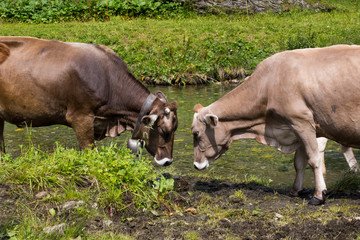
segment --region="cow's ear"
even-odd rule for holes
[[[162,102],[167,103],[168,101],[166,97],[161,91],[157,91],[154,95],[162,101]]]
[[[212,127],[216,127],[218,123],[218,117],[216,115],[212,114],[206,114],[204,118],[205,122]]]
[[[146,125],[147,126],[152,126],[157,119],[158,117],[158,115],[152,114],[150,115],[145,115],[142,119],[142,123]]]
[[[169,102],[168,107],[171,109],[169,110],[176,111],[178,107],[178,105],[177,101],[174,101],[170,103]]]
[[[200,112],[200,110],[204,107],[200,104],[196,104],[193,109],[194,112],[196,113]]]

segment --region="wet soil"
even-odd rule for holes
[[[360,239],[360,192],[328,192],[325,205],[318,206],[311,206],[306,203],[313,193],[311,189],[305,190],[302,196],[295,198],[290,196],[287,189],[276,189],[259,185],[255,183],[237,183],[225,180],[204,179],[196,177],[180,176],[175,178],[175,191],[166,197],[173,203],[169,206],[161,204],[156,211],[142,211],[137,209],[132,205],[121,211],[109,208],[101,210],[111,222],[106,226],[102,217],[90,219],[84,224],[84,232],[88,234],[102,233],[110,231],[117,234],[123,234],[140,240],[153,239],[287,239]],[[2,207],[0,211],[0,224],[9,221],[16,212],[16,203],[21,198],[11,190],[14,186],[7,184],[0,184],[0,201]],[[37,202],[36,205],[39,212],[46,211],[51,207],[42,202]],[[74,221],[75,218],[70,211],[67,215],[69,221]],[[26,201],[36,201],[35,197]],[[40,218],[45,214],[39,213]],[[131,197],[127,200],[131,203]]]

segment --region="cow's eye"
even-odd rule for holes
[[[161,135],[165,135],[166,133],[162,127],[159,127],[159,132]]]

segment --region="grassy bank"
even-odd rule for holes
[[[236,79],[249,75],[260,61],[273,54],[284,50],[311,47],[322,47],[337,44],[360,44],[359,30],[360,26],[360,4],[356,1],[349,0],[342,3],[338,1],[328,0],[328,4],[334,5],[337,9],[330,12],[317,12],[294,10],[288,12],[251,15],[242,15],[194,16],[187,18],[162,19],[114,17],[105,22],[72,22],[53,24],[0,24],[1,35],[33,36],[41,38],[101,44],[108,46],[116,52],[125,60],[136,77],[147,83],[164,84],[189,84]]]
[[[15,158],[2,154],[0,164],[0,239],[53,239],[220,239],[322,239],[360,239],[360,209],[359,205],[360,193],[360,176],[352,174],[347,175],[333,187],[329,188],[328,199],[324,206],[310,206],[306,203],[313,193],[311,189],[307,189],[301,198],[290,198],[285,189],[271,189],[269,183],[255,177],[249,177],[242,181],[233,182],[225,179],[207,179],[203,177],[173,176],[165,172],[173,169],[156,169],[147,159],[135,158],[128,150],[112,146],[81,152],[57,146],[52,153],[46,153],[33,146],[27,147],[21,146],[22,154]]]

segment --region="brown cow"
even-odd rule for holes
[[[317,137],[324,137],[334,140],[347,147],[360,148],[360,46],[337,45],[331,47],[288,51],[276,54],[266,59],[259,64],[248,80],[209,106],[203,107],[199,104],[194,107],[195,114],[192,125],[192,133],[194,137],[194,164],[196,169],[203,169],[209,166],[210,162],[220,157],[230,146],[232,141],[240,139],[255,139],[260,143],[273,146],[285,153],[291,153],[295,151],[294,163],[296,171],[296,178],[290,193],[296,197],[303,188],[304,173],[307,163],[312,167],[315,177],[315,193],[309,204],[322,204],[325,200],[326,186],[322,172],[321,155],[318,148]]]
[[[15,124],[20,127],[27,125],[33,127],[60,124],[72,127],[74,130],[81,149],[94,146],[94,140],[100,140],[107,136],[114,137],[127,130],[133,131],[133,139],[140,139],[145,141],[145,147],[160,165],[169,165],[172,161],[174,134],[178,124],[176,112],[177,108],[177,102],[168,103],[166,97],[160,92],[153,94],[130,74],[126,65],[117,54],[105,46],[81,43],[69,43],[52,40],[45,40],[28,37],[0,37],[0,47],[6,45],[10,50],[10,55],[0,66],[0,151],[5,152],[3,134],[4,121]],[[1,52],[7,53],[0,48]]]

